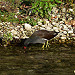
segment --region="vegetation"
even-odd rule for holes
[[[54,7],[63,3],[63,2],[69,4],[69,3],[72,4],[74,3],[74,0],[2,0],[2,2],[7,2],[6,6],[10,8],[6,9],[8,8],[2,8],[2,10],[0,6],[0,22],[12,22],[13,23],[14,22],[19,24],[28,23],[33,26],[36,25],[37,25],[38,20],[41,18],[44,19],[42,18],[46,18],[50,20],[51,18],[50,14],[53,7]],[[27,14],[25,11],[25,7],[25,6],[22,7],[21,3],[25,2],[23,1],[28,1],[31,3],[29,4],[33,6],[28,10],[27,9]],[[6,42],[9,40],[12,40],[12,36],[11,33],[8,33],[3,35],[5,40],[6,39],[7,39]],[[24,11],[23,9],[21,9],[21,12],[17,14],[15,11],[17,10],[17,8],[21,8],[20,7],[23,8],[24,8]],[[16,14],[17,16],[20,15],[25,15],[23,19],[22,17],[21,19],[15,17]],[[14,10],[15,8],[16,10]]]
[[[33,12],[29,15],[27,11],[27,15],[25,15],[30,17],[26,18],[25,18],[19,21],[19,19],[14,17],[16,15],[15,12],[12,12],[10,13],[6,11],[1,11],[0,9],[0,13],[1,21],[5,22],[6,21],[10,22],[8,21],[13,22],[19,23],[23,24],[21,23],[26,23],[26,22],[34,26],[35,25],[36,25],[38,20],[35,20],[31,18],[31,15],[34,15],[32,16],[36,15],[37,19],[40,18],[46,18],[50,20],[51,18],[50,14],[52,9],[52,7],[54,7],[58,5],[56,4],[61,4],[63,2],[69,3],[70,1],[71,5],[74,1],[75,0],[36,0],[38,1],[34,0],[2,0],[10,3],[9,9],[10,8],[11,10],[11,6],[14,10],[16,6],[16,8],[20,7],[22,2],[25,1],[30,1],[32,6],[32,7],[29,11]],[[25,14],[25,12],[20,12],[22,13],[18,13],[21,14]],[[29,20],[29,18],[30,18],[30,19]]]
[[[40,1],[35,2],[37,3],[32,3],[32,7],[33,11],[32,12],[36,14],[36,15],[41,17],[42,18],[46,18],[50,19],[50,15],[49,15],[51,12],[53,6],[54,8],[57,4],[58,3],[63,3],[61,1],[55,0],[56,1],[52,0],[42,0]]]

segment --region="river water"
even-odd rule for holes
[[[24,50],[23,47],[15,47],[9,46],[11,47],[5,47],[7,48],[1,47],[0,48],[0,75],[74,75],[75,69],[75,47],[63,47],[65,46],[51,47],[49,48],[44,50],[40,50],[40,47],[36,48],[38,47],[34,47]]]

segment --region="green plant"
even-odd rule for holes
[[[8,34],[3,34],[3,38],[4,38],[8,40],[12,41],[13,38],[11,33],[6,33]]]
[[[14,40],[13,39],[13,38],[12,34],[7,32],[8,33],[4,33],[3,35],[3,39],[4,45],[7,45],[9,42],[10,41]]]
[[[4,22],[19,22],[19,19],[14,17],[15,15],[15,13],[11,13],[13,12],[9,13],[5,11],[2,12],[0,9],[0,12],[1,16],[0,14],[1,19],[0,20]]]
[[[29,16],[26,18],[25,18],[19,22],[20,24],[27,23],[28,23],[33,26],[36,25],[37,25],[38,19],[33,18]]]
[[[34,3],[32,3],[32,7],[31,10],[32,8],[32,13],[35,13],[38,17],[38,15],[42,18],[46,18],[50,19],[49,12],[50,14],[53,6],[54,8],[57,4],[58,3],[63,3],[61,1],[57,0],[40,0],[42,1],[37,1]]]

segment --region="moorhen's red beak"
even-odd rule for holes
[[[28,48],[24,46],[24,49]]]

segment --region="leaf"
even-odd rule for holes
[[[49,0],[52,2],[54,2],[54,0]]]
[[[62,2],[58,0],[54,0],[58,3],[62,3]]]
[[[48,2],[44,3],[46,4],[45,6],[47,9],[48,6]]]

